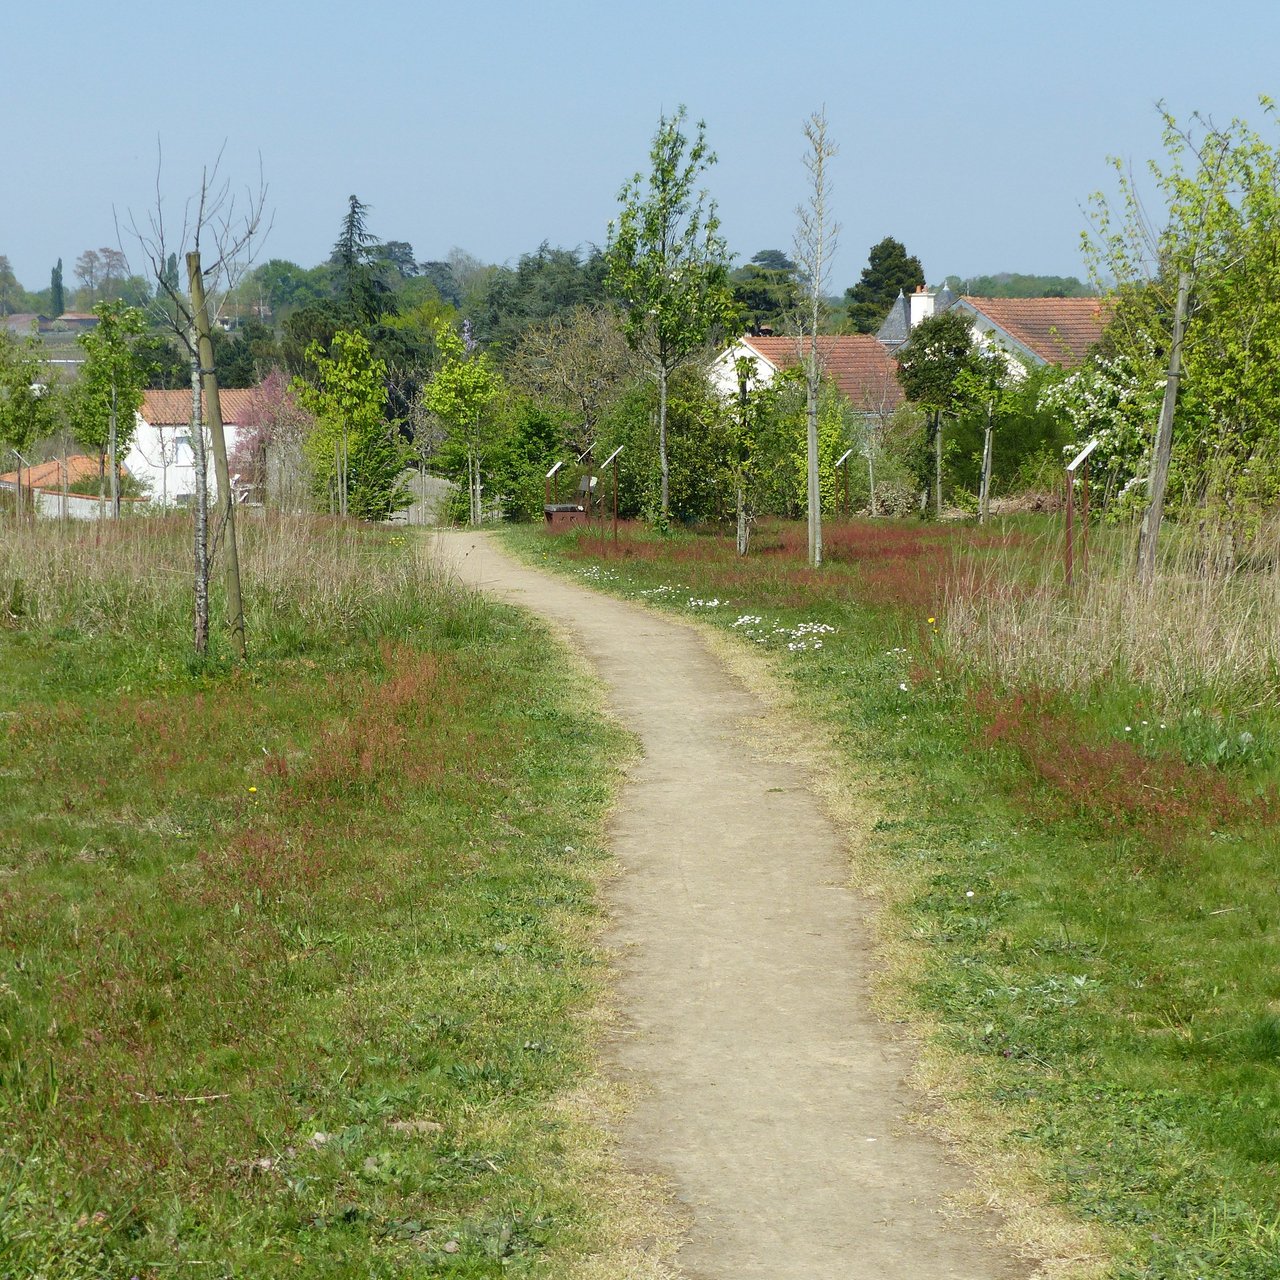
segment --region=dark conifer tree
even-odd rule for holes
[[[846,291],[846,301],[851,325],[858,333],[876,333],[900,292],[910,293],[925,282],[924,270],[918,257],[908,255],[904,244],[891,237],[887,237],[870,249],[868,266],[863,269],[859,283]]]
[[[59,258],[51,273],[50,302],[50,308],[53,318],[60,316],[65,312],[65,294],[63,280],[63,260]]]

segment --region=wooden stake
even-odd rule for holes
[[[1158,539],[1163,517],[1163,510],[1172,450],[1173,424],[1179,387],[1183,341],[1191,280],[1190,272],[1184,269],[1179,276],[1168,368],[1149,483],[1149,499],[1140,530],[1137,572],[1139,584],[1148,588],[1154,583]]]
[[[232,640],[237,656],[243,660],[247,651],[234,516],[234,496],[231,490],[224,431],[214,359],[210,324],[199,251],[186,254],[190,293],[197,334],[201,377],[204,394],[205,413],[210,431],[217,483],[217,526],[226,530],[225,568],[227,604]]]

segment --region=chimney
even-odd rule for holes
[[[922,320],[932,317],[934,313],[935,295],[927,291],[924,284],[918,286],[916,290],[908,299],[910,328],[914,329]]]

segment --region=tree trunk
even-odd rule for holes
[[[664,365],[660,365],[658,381],[659,386],[658,439],[660,470],[660,513],[663,526],[667,525],[669,518],[669,464],[667,450],[667,371]]]
[[[231,490],[217,379],[215,374],[211,331],[201,269],[199,252],[187,253],[189,284],[199,344],[200,370],[205,396],[218,489],[217,527],[226,534],[225,566],[228,619],[237,656],[244,660],[247,651],[234,514],[234,496]]]
[[[736,492],[737,537],[736,547],[738,556],[744,556],[748,555],[750,528],[745,497],[745,488],[740,480]]]
[[[1184,269],[1179,276],[1167,375],[1149,481],[1149,499],[1142,523],[1139,540],[1137,572],[1139,584],[1147,588],[1152,586],[1155,577],[1158,539],[1162,521],[1172,448],[1173,426],[1180,380],[1182,349],[1190,286],[1190,273]]]
[[[874,448],[869,444],[866,453],[868,469],[869,489],[869,499],[870,515],[875,518],[878,514],[876,496],[874,461]]]

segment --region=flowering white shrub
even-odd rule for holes
[[[1139,490],[1147,475],[1164,383],[1149,339],[1143,359],[1120,355],[1094,359],[1063,380],[1046,386],[1039,398],[1039,408],[1062,413],[1071,424],[1076,439],[1063,450],[1068,461],[1093,438],[1099,440],[1090,465],[1107,479],[1103,497],[1114,507],[1120,499]]]

